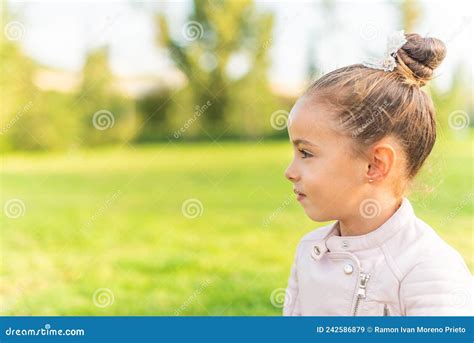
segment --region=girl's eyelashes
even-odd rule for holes
[[[303,159],[308,158],[313,156],[312,154],[306,151],[307,150],[298,149],[298,150],[301,154],[301,156]]]

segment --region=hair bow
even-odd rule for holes
[[[384,56],[381,58],[373,58],[361,63],[365,66],[369,68],[378,69],[386,71],[393,71],[396,65],[395,57],[397,52],[407,41],[405,35],[404,30],[394,32],[388,36],[386,50]]]

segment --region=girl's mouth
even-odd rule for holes
[[[301,202],[302,200],[306,198],[306,195],[302,194],[298,194],[297,196],[297,200]]]
[[[297,200],[301,202],[302,200],[306,198],[306,195],[300,192],[295,189],[294,188],[294,192],[297,196]]]

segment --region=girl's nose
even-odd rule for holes
[[[287,168],[285,172],[285,177],[289,180],[293,182],[297,181],[299,177],[294,168],[293,169],[293,164],[290,164]]]

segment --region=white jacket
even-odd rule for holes
[[[324,316],[389,316],[471,316],[473,312],[472,291],[472,277],[462,257],[436,234],[430,226],[415,216],[412,206],[407,198],[403,198],[401,206],[385,223],[375,230],[367,234],[359,236],[339,236],[338,221],[308,233],[301,240],[298,246],[288,283],[283,311],[283,315]]]

